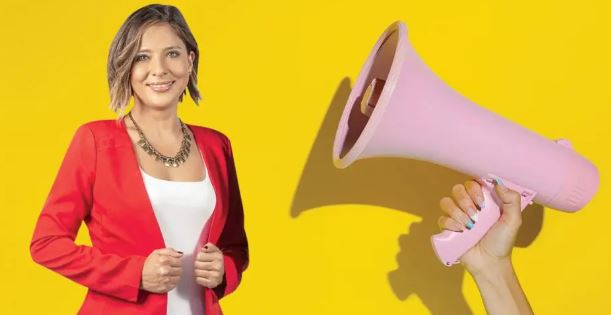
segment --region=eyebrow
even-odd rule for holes
[[[172,49],[183,49],[182,47],[178,46],[171,46],[164,48],[163,51],[169,50]],[[152,50],[148,49],[143,49],[138,51],[139,53],[142,52],[149,52]]]

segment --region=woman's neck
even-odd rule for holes
[[[177,106],[172,106],[161,110],[139,105],[137,102],[131,110],[131,115],[140,129],[145,133],[147,137],[153,137],[162,139],[170,137],[171,139],[182,135],[180,124],[177,115]],[[128,118],[125,118],[130,122],[132,121]]]

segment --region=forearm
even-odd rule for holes
[[[94,247],[74,244],[69,237],[42,236],[33,240],[30,247],[32,258],[35,262],[72,280],[93,290],[135,303],[138,298],[142,267],[146,257],[134,255],[130,256],[122,256],[111,254],[104,254]]]
[[[508,259],[502,261],[493,267],[473,275],[475,281],[481,293],[482,298],[488,314],[493,315],[513,315],[517,314],[522,315],[534,314],[521,287],[512,266],[511,261]]]

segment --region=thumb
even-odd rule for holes
[[[504,186],[500,179],[496,179],[495,190],[498,197],[502,203],[501,208],[501,219],[512,227],[517,229],[521,224],[521,201],[520,194]]]

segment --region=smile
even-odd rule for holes
[[[163,92],[168,91],[175,82],[176,81],[166,81],[162,82],[157,82],[145,84],[148,86],[154,91],[159,92]]]

